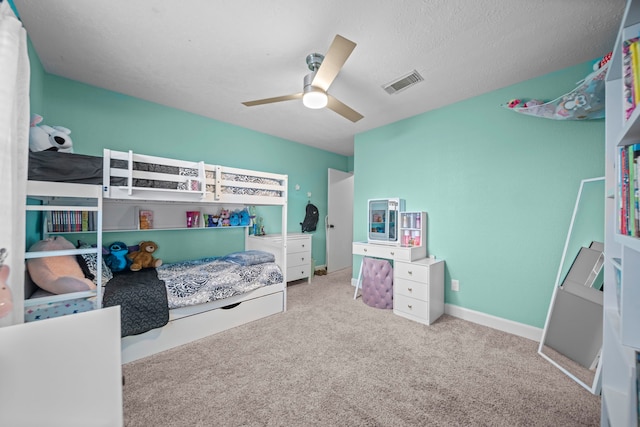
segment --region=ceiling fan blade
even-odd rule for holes
[[[312,82],[312,86],[318,87],[326,92],[356,46],[357,44],[339,35],[336,35],[325,56],[320,67],[317,71],[315,76]]]
[[[333,111],[339,114],[349,120],[355,123],[364,117],[362,115],[341,102],[334,97],[328,94],[328,102],[327,107]]]
[[[297,99],[301,99],[303,94],[304,93],[298,93],[294,94],[282,96],[251,101],[241,103],[249,107],[259,105],[279,102]]]

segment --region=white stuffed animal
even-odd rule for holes
[[[29,142],[29,151],[36,152],[49,150],[62,152],[73,153],[72,141],[69,135],[71,131],[65,127],[59,126],[37,125],[43,121],[43,116],[32,114],[30,123]]]

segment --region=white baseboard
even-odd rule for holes
[[[445,304],[445,313],[452,316],[478,324],[489,327],[539,342],[542,336],[543,330],[539,328],[491,315],[449,304]]]
[[[543,330],[539,328],[491,315],[461,307],[449,304],[445,304],[445,313],[452,316],[478,324],[519,336],[539,342],[542,336]],[[351,281],[352,286],[356,286],[357,282],[357,278],[352,278]]]

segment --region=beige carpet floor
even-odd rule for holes
[[[537,354],[537,342],[445,315],[430,327],[393,315],[392,311],[367,307],[360,298],[353,300],[353,288],[350,284],[351,271],[345,270],[324,276],[316,276],[311,284],[297,282],[288,286],[288,311],[122,366],[126,381],[124,389],[125,426],[485,426],[598,426],[600,419],[600,397],[591,394]]]

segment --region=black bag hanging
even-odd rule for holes
[[[306,207],[306,214],[304,219],[302,223],[300,223],[302,228],[302,232],[316,231],[316,226],[318,222],[319,216],[318,208],[314,205],[309,202]]]

